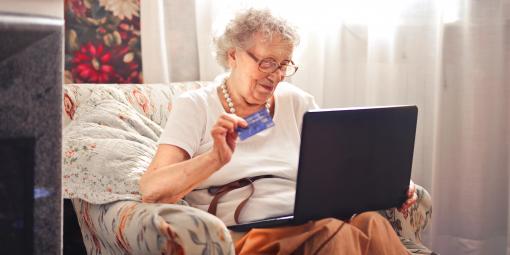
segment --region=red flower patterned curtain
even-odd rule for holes
[[[140,0],[65,0],[65,83],[143,83],[140,31]]]

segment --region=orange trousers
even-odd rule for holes
[[[253,229],[236,242],[236,254],[277,254],[281,255],[288,254],[347,254],[351,255],[364,254],[373,254],[382,255],[389,254],[393,255],[404,254],[409,254],[405,247],[402,245],[396,233],[387,220],[376,212],[365,212],[355,217],[349,222],[339,220],[331,218],[324,219],[317,221],[312,221],[303,225],[277,228],[261,229]]]

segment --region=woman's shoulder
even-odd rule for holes
[[[313,96],[307,92],[296,86],[288,82],[280,82],[277,87],[275,93],[281,98],[289,98],[293,100],[308,100],[309,98],[313,98]]]
[[[281,82],[277,88],[276,95],[281,106],[285,108],[287,107],[294,110],[297,116],[301,117],[300,115],[306,111],[318,108],[318,107],[313,96],[307,92],[300,88],[294,85],[287,82]]]

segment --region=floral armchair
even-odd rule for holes
[[[125,84],[70,84],[64,85],[64,138],[63,149],[64,153],[63,186],[64,197],[72,201],[80,227],[87,254],[234,254],[232,235],[222,222],[214,216],[189,206],[183,200],[176,204],[147,204],[140,201],[137,182],[155,151],[157,139],[166,122],[167,112],[172,109],[172,98],[185,91],[205,86],[208,82],[185,82],[168,84]],[[404,244],[412,254],[432,254],[429,250],[421,244],[421,234],[432,217],[431,198],[426,190],[418,186],[418,202],[406,211],[391,209],[379,212],[389,220]]]

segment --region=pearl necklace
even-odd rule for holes
[[[227,89],[226,83],[227,79],[226,78],[222,84],[221,83],[221,88],[225,99],[229,108],[230,113],[235,114],[236,110],[235,110],[233,102]],[[270,103],[270,99],[267,99],[265,104],[266,110],[269,114],[270,112],[270,108],[271,104]]]

